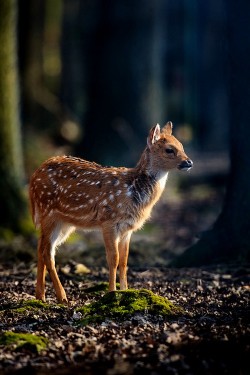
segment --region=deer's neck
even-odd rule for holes
[[[150,156],[150,152],[147,146],[142,154],[140,159],[135,168],[136,174],[136,178],[133,183],[133,189],[134,187],[133,195],[138,196],[144,197],[146,198],[141,200],[145,203],[155,203],[160,197],[162,193],[165,186],[168,174],[166,171],[162,171],[154,167]]]
[[[149,176],[149,177],[153,179],[161,185],[164,185],[163,188],[165,187],[166,180],[169,172],[160,170],[157,166],[155,166],[150,155],[150,151],[148,147],[146,147],[142,154],[140,159],[136,166],[137,173],[140,174],[145,174]]]

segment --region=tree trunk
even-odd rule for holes
[[[24,174],[21,147],[20,127],[18,106],[19,98],[17,69],[16,52],[16,0],[0,1],[0,200],[1,204],[0,213],[0,228],[5,229],[7,228],[16,231],[19,227],[19,220],[25,206],[22,196],[22,186]]]
[[[249,157],[250,121],[249,111],[250,91],[250,45],[249,41],[250,29],[249,17],[250,11],[250,3],[243,0],[237,3],[233,0],[228,1],[228,21],[229,73],[230,127],[230,144],[231,170],[228,182],[227,191],[223,209],[212,230],[205,233],[200,240],[193,246],[185,251],[173,264],[177,266],[189,266],[213,263],[223,260],[231,260],[236,259],[249,260],[250,256],[250,165]]]

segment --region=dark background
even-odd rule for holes
[[[55,147],[70,146],[70,151],[86,158],[107,164],[120,165],[124,163],[133,165],[145,143],[145,137],[150,127],[157,122],[163,125],[168,120],[173,120],[177,134],[199,152],[226,152],[228,148],[229,114],[228,72],[229,68],[228,43],[228,2],[222,0],[205,2],[172,0],[168,1],[101,1],[59,0],[51,1],[33,1],[19,2],[18,21],[19,62],[22,100],[22,120],[25,137],[29,143],[35,128],[35,139],[49,137]]]

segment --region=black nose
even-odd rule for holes
[[[179,164],[178,168],[181,170],[188,170],[192,168],[193,167],[193,163],[191,159],[188,159],[183,161]]]

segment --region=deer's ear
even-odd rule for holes
[[[162,128],[162,132],[166,134],[167,135],[172,135],[172,133],[173,125],[171,121],[168,121],[164,127]]]
[[[147,139],[147,143],[149,148],[158,140],[160,139],[160,132],[161,132],[159,124],[158,124],[152,128],[151,129],[149,133],[149,135]]]

